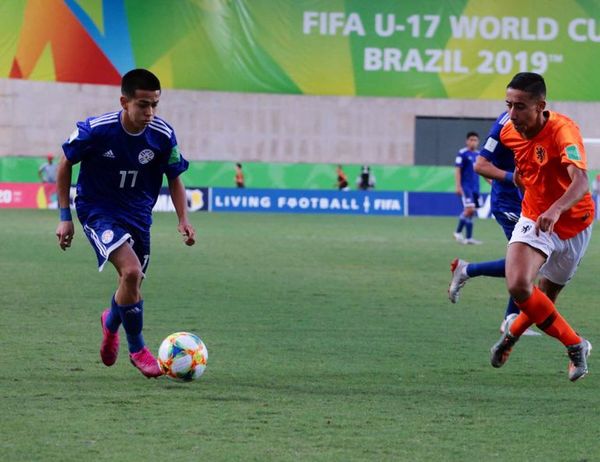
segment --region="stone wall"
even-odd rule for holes
[[[505,107],[500,95],[498,101],[350,97],[253,94],[175,90],[164,90],[159,107],[159,114],[175,127],[180,146],[188,159],[282,162],[364,163],[409,165],[413,163],[415,116],[496,117]],[[0,78],[0,156],[11,155],[40,156],[50,152],[58,152],[61,144],[72,131],[77,120],[119,109],[119,88],[112,86],[37,82]],[[600,103],[550,103],[552,109],[566,113],[578,122],[585,138],[600,138],[600,126],[594,118],[600,111]],[[587,144],[590,168],[600,168],[600,144]]]

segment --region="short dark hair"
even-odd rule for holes
[[[540,74],[529,72],[522,72],[515,75],[507,86],[507,88],[510,88],[523,91],[529,93],[534,96],[543,99],[546,95],[546,85],[544,79]]]
[[[241,169],[242,168],[242,164],[240,163],[236,163],[236,166]]]
[[[123,95],[129,98],[134,98],[136,90],[156,91],[160,91],[161,87],[159,79],[151,72],[145,69],[134,69],[123,75],[121,83],[121,91]]]
[[[479,137],[478,133],[474,131],[471,131],[467,133],[466,138],[467,139],[473,136],[477,137],[478,139]]]

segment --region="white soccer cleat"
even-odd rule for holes
[[[581,343],[567,347],[567,353],[569,357],[568,374],[569,380],[573,382],[587,375],[588,373],[587,359],[592,350],[592,344],[586,339],[582,337]]]
[[[483,242],[475,239],[473,238],[469,238],[464,240],[464,244],[471,245],[479,245],[483,244]]]
[[[506,325],[513,320],[519,315],[515,313],[512,313],[503,320],[500,326],[500,331],[501,333],[505,333],[506,329]],[[523,336],[541,336],[542,334],[528,327],[522,335]]]
[[[459,296],[460,289],[464,286],[469,277],[466,273],[466,266],[469,264],[466,261],[456,258],[452,262],[450,267],[452,274],[452,276],[448,290],[448,296],[449,300],[453,303],[457,303]]]
[[[453,235],[455,240],[459,243],[464,243],[464,238],[462,234],[457,232],[454,232]]]

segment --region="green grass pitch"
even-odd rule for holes
[[[78,223],[73,248],[63,253],[58,248],[54,234],[57,218],[53,211],[0,211],[0,348],[2,415],[0,422],[0,459],[8,461],[354,461],[599,461],[600,362],[591,354],[589,376],[575,385],[567,380],[565,348],[549,337],[522,338],[504,369],[489,366],[489,348],[496,340],[507,297],[503,279],[469,280],[457,305],[448,303],[449,261],[457,255],[472,261],[501,258],[506,244],[500,228],[491,220],[477,221],[475,231],[483,246],[460,246],[453,241],[454,218],[397,218],[234,214],[195,214],[191,217],[199,233],[197,246],[187,249],[177,236],[175,214],[155,214],[151,263],[144,286],[146,342],[155,353],[162,338],[181,329],[200,334],[210,351],[207,371],[199,382],[178,384],[165,379],[147,380],[129,364],[124,344],[117,365],[106,369],[99,360],[100,313],[108,304],[117,280],[112,266],[98,274],[94,255]],[[596,234],[576,277],[559,298],[558,308],[576,328],[600,348],[600,318],[598,282],[600,271],[600,237]]]

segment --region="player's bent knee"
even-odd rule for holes
[[[143,273],[141,267],[137,266],[130,267],[126,267],[121,270],[121,279],[124,284],[133,286],[138,287],[141,283],[143,277]]]
[[[528,299],[532,295],[533,291],[533,285],[528,281],[524,279],[516,279],[512,280],[507,280],[507,284],[508,290],[511,296],[514,300],[518,302],[522,302]]]

